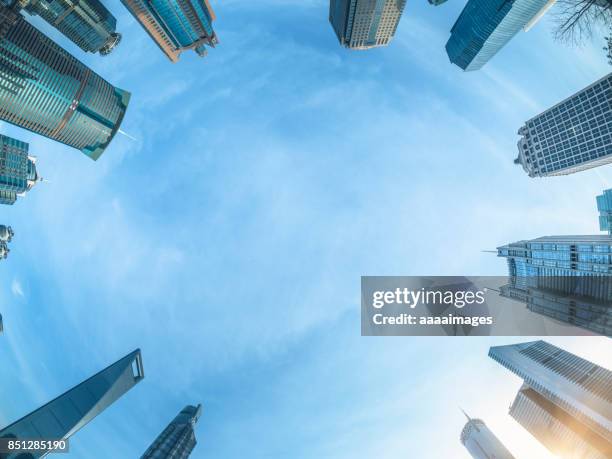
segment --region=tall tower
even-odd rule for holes
[[[141,457],[140,459],[187,459],[195,447],[197,442],[195,436],[194,427],[202,413],[202,408],[200,405],[196,406],[188,406],[183,409],[156,439],[153,443]]]
[[[451,62],[466,71],[479,70],[522,29],[531,25],[533,20],[539,16],[541,12],[548,8],[550,0],[469,0],[456,22],[451,30],[451,36],[446,45],[446,50]]]
[[[330,0],[329,20],[342,46],[352,49],[368,49],[388,45],[395,34],[407,0]]]
[[[612,372],[588,361],[543,341],[536,341],[511,345],[492,347],[489,352],[490,357],[523,379],[524,383],[519,392],[511,409],[511,415],[526,428],[552,452],[565,458],[579,457],[584,458],[600,459],[612,457]],[[584,456],[585,451],[592,455]]]
[[[599,220],[600,226],[601,231],[606,231],[612,236],[612,189],[608,190],[604,191],[602,195],[597,196],[597,208],[600,214]]]
[[[0,119],[76,148],[94,160],[102,154],[118,130],[129,102],[130,94],[111,85],[27,22],[14,7],[8,7],[0,5]]]
[[[36,167],[36,158],[29,156],[29,144],[6,136],[0,135],[0,204],[13,205],[16,201],[18,196],[22,196],[32,188],[39,180]],[[9,227],[7,230],[7,239],[3,242],[9,242],[12,237],[12,231]]]
[[[140,350],[136,350],[85,381],[36,410],[0,431],[0,438],[31,439],[68,439],[112,404],[143,379],[144,375]],[[9,454],[2,459],[16,459],[24,457],[16,454]],[[24,456],[28,459],[44,457],[43,453]]]
[[[10,251],[7,244],[11,241],[14,234],[12,229],[10,226],[0,225],[0,260],[7,258]],[[1,315],[0,318],[0,332],[2,331],[1,328]]]
[[[501,442],[485,424],[481,419],[472,419],[464,412],[468,420],[463,429],[460,438],[461,442],[466,448],[474,459],[514,459],[514,457]]]
[[[18,0],[19,5],[32,15],[38,15],[62,33],[82,49],[87,52],[99,53],[103,55],[109,54],[120,41],[121,35],[116,32],[116,19],[99,0]]]
[[[526,122],[518,131],[521,138],[518,143],[519,153],[515,163],[520,164],[530,177],[540,177],[566,175],[606,164],[612,162],[612,72],[586,88]]]
[[[126,7],[159,47],[172,62],[177,62],[182,52],[186,50],[193,49],[201,58],[207,54],[206,46],[215,47],[219,42],[212,24],[216,17],[214,12],[208,0],[121,0]]]

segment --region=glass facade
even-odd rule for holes
[[[0,431],[0,438],[41,439],[67,439],[87,424],[127,392],[144,378],[142,362],[140,351],[136,350],[70,390]],[[33,459],[44,457],[43,452],[25,456],[16,454],[2,455],[3,459]]]
[[[111,85],[27,22],[15,10],[0,5],[0,119],[40,134],[78,149],[94,160],[99,158],[118,130],[128,105],[130,94]]]
[[[464,445],[474,459],[489,459],[493,458],[500,459],[514,459],[514,457],[486,425],[481,419],[472,419],[468,417],[468,421],[462,430],[460,439],[462,444]]]
[[[18,196],[22,195],[31,189],[39,179],[37,174],[35,158],[31,157],[28,152],[29,148],[29,144],[6,136],[0,135],[0,204],[13,205],[16,201]],[[1,227],[0,228],[0,233],[2,233]]]
[[[530,177],[566,175],[612,162],[612,72],[590,86],[528,121],[518,132],[522,137],[518,143],[519,154],[514,163],[520,164]]]
[[[604,457],[608,457],[612,450],[612,371],[606,369],[543,341],[537,341],[510,345],[492,347],[489,352],[490,357],[524,380],[523,394],[535,399],[540,407],[544,407],[565,425],[572,425],[577,427],[571,431],[580,436],[581,441],[586,442],[596,451],[605,451]]]
[[[99,0],[27,0],[19,2],[19,6],[24,8],[28,13],[39,16],[49,23],[86,52],[99,52],[104,55],[109,54],[119,42],[121,37],[116,31],[116,19]],[[13,4],[12,0],[0,0],[8,6]]]
[[[547,6],[548,0],[469,0],[451,31],[451,36],[446,45],[446,50],[451,62],[455,64],[464,70],[471,71],[480,69],[522,29],[523,29]]]
[[[612,453],[612,445],[597,434],[593,433],[589,428],[525,384],[519,391],[510,409],[510,415],[524,428],[557,457],[562,457],[588,459],[603,459],[610,458]]]
[[[213,21],[217,18],[208,0],[121,0],[124,4],[155,42],[171,61],[176,62],[183,51],[192,49],[200,56],[205,56],[207,52],[207,46],[214,47],[218,44],[218,39],[213,27]]]
[[[202,410],[201,405],[196,406],[188,406],[183,409],[156,439],[153,443],[141,457],[141,459],[187,459],[195,447],[197,442],[195,436],[194,428],[201,414]]]
[[[599,221],[600,225],[600,229],[607,232],[612,235],[612,189],[606,190],[603,194],[597,197],[597,208],[600,214]]]
[[[331,0],[329,18],[331,24],[341,44],[347,48],[356,49],[367,49],[387,45],[394,36],[407,0]]]

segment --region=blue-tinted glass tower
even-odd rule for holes
[[[194,429],[202,411],[201,405],[185,407],[163,431],[141,457],[141,459],[187,459],[197,444]]]
[[[522,29],[525,28],[547,8],[549,0],[469,0],[451,31],[451,36],[446,45],[446,50],[451,62],[457,65],[464,70],[471,71],[480,69]]]
[[[331,24],[342,46],[353,49],[367,49],[387,45],[392,39],[395,34],[407,0],[331,0],[329,18]]]
[[[528,121],[517,131],[521,137],[518,143],[519,153],[515,163],[520,164],[530,177],[540,177],[565,175],[607,164],[612,162],[612,72],[586,88]]]
[[[218,43],[218,39],[213,27],[213,21],[217,18],[208,0],[121,0],[124,4],[160,48],[172,62],[176,62],[183,51],[193,49],[200,56],[205,56],[207,52],[206,46],[215,47]]]
[[[120,40],[121,36],[116,31],[116,19],[99,0],[0,0],[5,6],[19,8],[23,8],[32,15],[38,15],[62,33],[82,49],[87,52],[99,52],[104,55],[110,53]]]
[[[111,85],[23,19],[15,8],[0,5],[0,119],[53,139],[78,149],[94,160],[102,154],[118,130],[125,113],[130,97],[129,93]]]
[[[597,197],[597,207],[600,214],[599,221],[601,230],[606,231],[612,236],[612,189],[607,190],[601,195]]]
[[[489,352],[490,357],[523,379],[523,384],[509,413],[553,453],[561,457],[603,459],[612,457],[612,372],[606,369],[543,341],[538,341],[509,345],[492,347]]]
[[[34,186],[39,179],[36,167],[36,159],[28,154],[29,144],[6,136],[0,135],[0,204],[13,205],[16,201],[18,196],[22,196]]]
[[[481,419],[473,419],[466,414],[468,421],[465,425],[461,433],[460,440],[470,454],[475,459],[516,459]]]
[[[0,431],[0,438],[27,439],[66,439],[72,436],[127,392],[144,378],[142,362],[140,351],[136,350],[80,384],[43,406]],[[2,456],[3,459],[35,459],[46,456],[45,452],[25,455],[13,454]]]

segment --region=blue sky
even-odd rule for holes
[[[1,208],[0,220],[16,230],[10,259],[0,264],[0,309],[7,329],[0,339],[0,357],[7,376],[0,379],[0,425],[9,423],[139,346],[143,351],[146,379],[72,439],[72,458],[136,458],[186,403],[204,403],[194,458],[468,458],[457,438],[464,422],[458,405],[483,418],[518,457],[551,458],[505,414],[521,382],[485,356],[489,346],[522,338],[423,339],[359,337],[360,275],[503,275],[505,262],[481,251],[514,240],[554,234],[593,234],[598,232],[594,197],[612,183],[612,167],[549,180],[531,180],[514,163],[518,127],[527,119],[609,72],[599,41],[577,50],[554,43],[547,20],[517,38],[480,72],[464,73],[448,63],[444,48],[450,28],[465,2],[453,1],[435,9],[423,1],[409,2],[394,42],[388,48],[353,53],[339,47],[328,21],[326,0],[226,0],[214,2],[221,45],[202,60],[188,53],[172,66],[119,2],[108,1],[125,39],[110,57],[87,56],[51,30],[51,35],[113,83],[132,92],[132,101],[122,128],[137,140],[119,135],[97,163],[74,150],[4,124],[0,132],[28,141],[48,182],[40,184],[14,206]],[[610,361],[609,341],[599,338],[550,338],[553,342],[603,365]]]

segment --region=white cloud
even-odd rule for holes
[[[12,292],[15,296],[23,298],[25,295],[21,284],[16,278],[12,280],[11,289]]]

